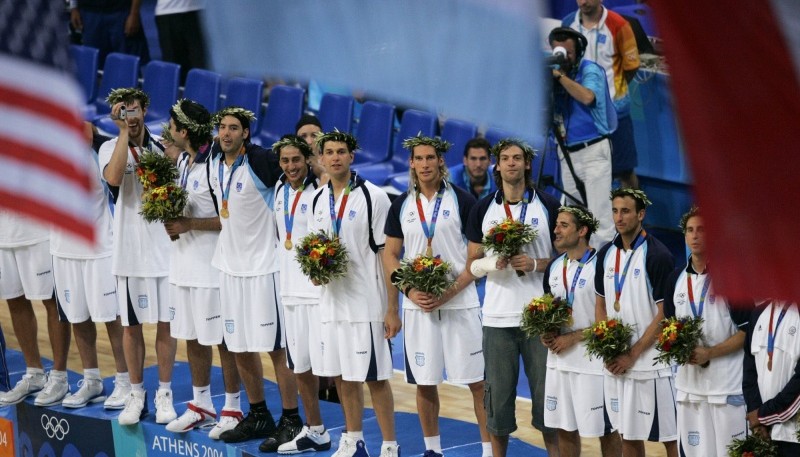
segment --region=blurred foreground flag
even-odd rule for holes
[[[82,97],[80,89],[69,70],[70,60],[67,43],[64,2],[59,0],[28,0],[24,1],[0,0],[0,209],[9,210],[55,226],[90,241],[94,240],[94,224],[89,211],[90,178],[84,166],[87,147],[79,111]]]
[[[800,4],[797,0],[743,1],[721,2],[717,0],[650,0],[664,44],[680,126],[693,173],[698,201],[705,215],[716,291],[734,300],[769,297],[800,301],[800,282],[798,278],[800,210],[800,25]]]
[[[208,1],[205,20],[213,67],[220,72],[261,77],[265,75],[300,80],[312,80],[366,91],[370,96],[475,122],[493,125],[520,134],[540,131],[543,120],[544,67],[537,26],[541,9],[539,0],[506,0],[502,2],[487,0],[349,0],[335,1],[297,0],[274,2],[259,0]]]

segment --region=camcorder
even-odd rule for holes
[[[545,61],[547,66],[555,69],[559,69],[565,66],[568,62],[567,57],[567,52],[565,48],[561,46],[557,46],[552,50],[552,55],[546,58]]]
[[[119,117],[119,119],[126,119],[127,115],[127,111],[125,107],[124,106],[120,108]]]

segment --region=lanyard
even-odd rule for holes
[[[626,262],[620,278],[619,270],[620,264],[621,249],[618,248],[616,254],[616,259],[614,273],[615,297],[614,309],[619,312],[620,307],[620,303],[619,301],[624,284],[631,261],[634,256],[636,249],[644,243],[646,236],[646,232],[643,228],[635,240],[630,254],[626,261]]]
[[[351,181],[348,181],[348,185],[345,187],[344,192],[338,213],[335,212],[335,203],[333,187],[331,182],[328,183],[329,193],[329,202],[332,227],[334,237],[338,237],[341,230],[343,213],[351,191]]]
[[[436,201],[435,203],[430,225],[429,227],[426,221],[424,212],[420,198],[420,192],[417,192],[416,199],[416,204],[418,211],[422,228],[427,240],[426,256],[432,256],[432,241],[435,231],[439,212],[445,189],[445,182],[443,181],[436,195]]]
[[[576,285],[583,268],[588,260],[591,256],[593,250],[589,247],[580,259],[570,287],[571,288],[567,289],[567,276],[569,260],[568,256],[565,253],[563,264],[563,284],[566,291],[567,304],[571,307],[574,301]]]
[[[228,206],[228,200],[233,176],[237,168],[243,163],[245,155],[244,154],[245,148],[242,146],[236,159],[230,169],[229,178],[226,184],[223,187],[225,156],[220,157],[219,167],[218,170],[220,186],[222,190],[222,209],[221,214],[223,218],[227,218],[229,213]]]
[[[525,224],[525,219],[527,210],[531,197],[531,191],[526,190],[523,197],[523,201],[524,205],[521,211],[519,221]],[[508,219],[513,220],[513,216],[509,205],[507,200],[504,194],[503,204],[506,215]]]
[[[768,363],[767,367],[770,372],[772,369],[772,364],[775,340],[778,329],[789,307],[788,305],[784,305],[780,313],[773,331],[773,323],[775,307],[777,306],[774,301],[771,306],[768,339]]]
[[[286,237],[285,246],[287,250],[292,248],[291,240],[295,210],[300,197],[305,187],[305,183],[302,184],[295,195],[294,201],[291,206],[291,211],[289,211],[288,201],[289,199],[289,189],[290,185],[287,178],[287,180],[284,184],[284,218],[286,230]]]
[[[138,165],[140,162],[139,156],[137,152],[135,147],[131,145],[129,145],[129,148],[132,155],[136,164]]]
[[[180,185],[183,190],[185,190],[187,184],[189,172],[194,163],[195,162],[189,163],[191,160],[191,156],[188,152],[184,152],[182,159],[185,164],[180,177]]]
[[[707,293],[710,287],[711,282],[710,278],[707,277],[702,289],[700,298],[699,303],[696,308],[694,297],[693,288],[692,284],[691,273],[687,273],[688,295],[692,312],[695,317],[702,317],[704,308],[704,305]]]

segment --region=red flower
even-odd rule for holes
[[[505,237],[505,234],[503,233],[498,233],[494,236],[495,242],[502,243]]]
[[[672,346],[671,342],[667,341],[669,342],[665,342],[662,346],[662,350],[666,352],[669,352]]]
[[[617,321],[613,319],[612,319],[608,321],[607,322],[607,326],[608,328],[612,328],[616,327],[617,323]]]

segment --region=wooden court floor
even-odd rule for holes
[[[441,416],[475,423],[471,394],[465,387],[446,384],[440,387]],[[531,403],[527,400],[518,400],[516,412],[517,421],[519,428],[512,436],[541,448],[544,448],[541,434],[531,426]],[[396,373],[392,381],[396,411],[416,413],[415,390],[413,386],[406,383],[402,374]],[[98,358],[102,377],[112,376],[114,372],[113,358],[104,325],[97,325],[98,341]],[[38,318],[38,338],[40,351],[43,357],[52,358],[52,353],[47,335],[45,314],[43,306],[40,302],[34,302],[33,306]],[[9,348],[19,349],[12,326],[8,306],[4,300],[0,300],[0,321]],[[145,366],[155,365],[155,325],[145,325],[144,334],[147,342]],[[597,457],[601,455],[598,441],[594,439],[582,439],[582,456]],[[79,355],[76,347],[72,343],[69,354],[68,368],[79,373],[82,371]],[[646,443],[646,455],[658,457],[667,455],[660,443]],[[274,371],[269,358],[265,353],[262,358],[265,377],[275,381]],[[186,361],[186,348],[184,343],[179,342],[176,360]],[[219,366],[219,360],[215,350],[214,364]],[[369,403],[370,397],[367,390],[365,400]]]

